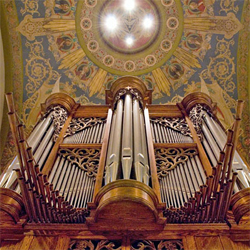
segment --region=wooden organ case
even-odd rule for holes
[[[216,117],[216,106],[207,95],[199,92],[188,95],[178,105],[152,105],[151,93],[137,77],[123,77],[114,82],[110,89],[106,91],[106,105],[79,105],[68,95],[60,93],[52,94],[41,106],[42,116],[29,137],[25,138],[23,128],[15,112],[12,94],[6,94],[9,111],[9,120],[18,154],[9,167],[1,174],[0,191],[1,195],[0,216],[1,249],[138,249],[249,249],[250,230],[250,205],[249,170],[236,151],[236,147],[243,105],[239,100],[234,126],[226,134]]]

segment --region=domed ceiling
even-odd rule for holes
[[[3,0],[1,4],[1,17],[3,40],[5,52],[6,82],[6,91],[13,91],[17,107],[20,117],[27,126],[27,132],[31,130],[35,123],[39,114],[40,105],[52,92],[65,92],[82,104],[105,104],[105,89],[110,87],[113,81],[125,75],[131,75],[140,78],[149,89],[153,89],[153,103],[175,103],[181,101],[184,96],[195,91],[201,91],[207,93],[218,105],[218,115],[222,123],[227,129],[233,122],[237,98],[246,100],[239,148],[245,159],[249,160],[250,132],[249,117],[248,74],[248,62],[250,14],[250,1],[236,0],[82,0]],[[6,164],[12,156],[13,152],[11,143],[7,143],[2,158],[2,166]],[[7,135],[8,127],[5,118],[1,136]]]

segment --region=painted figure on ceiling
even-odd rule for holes
[[[183,68],[180,64],[176,63],[174,63],[170,65],[168,69],[168,72],[171,78],[175,80],[179,79],[184,73],[184,69]]]
[[[72,37],[65,35],[66,36],[62,36],[57,38],[57,42],[59,50],[62,50],[60,51],[64,52],[68,51],[72,49],[74,43]]]
[[[189,34],[186,39],[186,43],[185,41],[187,47],[192,50],[197,50],[201,48],[203,40],[201,36],[197,34]]]
[[[83,80],[88,80],[91,76],[93,72],[93,68],[88,65],[88,64],[84,62],[82,63],[76,68],[75,72],[78,77],[82,80],[85,81]]]
[[[204,12],[205,8],[205,6],[203,0],[190,0],[188,4],[189,13],[190,12],[194,14],[199,14],[203,12]]]
[[[71,5],[69,1],[65,0],[56,0],[55,3],[54,13],[55,12],[57,14],[65,15],[69,13],[71,9]]]

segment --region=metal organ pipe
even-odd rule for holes
[[[204,136],[203,141],[202,143],[213,166],[216,166],[217,163],[216,163],[219,158],[220,151],[224,150],[225,144],[227,140],[227,136],[223,129],[222,128],[206,111],[207,110],[202,110],[201,115],[203,121],[202,126],[202,131]],[[237,186],[238,184],[241,188],[245,188],[250,187],[250,174],[248,169],[242,160],[237,151],[236,150],[234,157],[232,167],[233,171],[235,171],[239,173],[237,181],[237,185],[235,185],[234,191],[236,192],[239,190]],[[240,171],[241,171],[245,172],[244,177],[245,175],[247,179],[243,178],[243,176]]]
[[[119,163],[120,159],[120,143],[122,131],[122,121],[123,105],[123,101],[124,100],[120,99],[117,104],[116,115],[112,118],[116,118],[112,120],[112,129],[110,139],[113,141],[109,143],[108,155],[107,157],[106,170],[105,183],[107,184],[108,183],[116,180],[117,179]]]
[[[117,110],[116,110],[113,115],[113,119],[112,121],[110,137],[109,139],[110,143],[109,142],[107,157],[105,171],[105,175],[104,177],[105,185],[109,183],[110,181],[110,158],[112,150],[113,145],[112,144],[113,140],[114,142],[114,133],[115,129],[116,117]]]
[[[39,154],[39,156],[44,153],[44,155],[40,163],[39,161],[40,166],[43,166],[43,164],[47,156],[47,154],[50,150],[53,145],[53,141],[49,141],[50,138],[47,137],[47,141],[45,142],[49,143],[48,148],[46,143],[42,143],[41,141],[44,137],[45,134],[49,127],[49,126],[53,127],[52,122],[51,114],[49,114],[49,115],[37,124],[27,140],[28,145],[33,148],[32,149],[33,153],[37,155],[35,159],[36,161],[41,157],[37,158],[38,154]],[[20,169],[18,159],[19,158],[15,157],[1,180],[0,187],[11,188],[14,183],[15,183],[16,179],[16,173],[12,170],[16,169]],[[16,192],[20,192],[20,188],[18,186],[15,190]],[[45,148],[46,152],[44,152]],[[53,129],[52,127],[51,130]],[[51,133],[50,136],[51,138]]]
[[[149,183],[149,169],[148,156],[147,149],[145,128],[144,119],[143,111],[140,108],[140,127],[141,137],[142,153],[144,157],[144,168],[143,181],[147,186]]]
[[[149,177],[148,154],[146,142],[146,135],[143,112],[140,106],[140,102],[136,96],[129,92],[128,92],[118,100],[113,116],[110,134],[108,151],[106,159],[105,178],[104,176],[105,185],[119,178],[127,179],[134,178],[138,181],[143,182],[148,185],[149,183]]]
[[[124,104],[124,113],[123,126],[122,145],[122,162],[123,178],[125,179],[129,179],[130,177],[132,166],[133,157],[132,154],[133,141],[132,120],[132,98],[131,94],[126,94]]]
[[[134,142],[134,164],[136,180],[143,182],[143,178],[145,171],[145,161],[143,153],[142,144],[141,124],[140,119],[139,103],[137,99],[134,99],[133,102],[133,122]]]

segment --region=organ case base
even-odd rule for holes
[[[90,216],[86,218],[86,222],[90,230],[95,231],[105,231],[120,230],[124,231],[127,230],[138,231],[163,230],[166,220],[163,216],[163,210],[166,206],[162,203],[159,203],[158,199],[154,191],[149,186],[135,180],[118,180],[113,182],[112,182],[102,188],[97,194],[93,203],[89,203],[88,206],[90,209]]]

